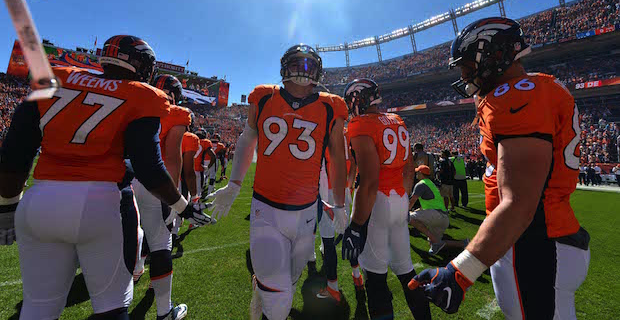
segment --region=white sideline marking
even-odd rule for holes
[[[476,314],[482,318],[489,320],[495,313],[501,311],[496,299],[495,297],[492,301],[482,308],[477,311]]]
[[[250,241],[245,241],[243,242],[239,242],[218,246],[203,248],[192,250],[187,251],[183,252],[183,255],[188,254],[196,253],[206,251],[210,251],[222,249],[232,247],[248,244],[249,242]],[[21,285],[23,280],[19,279],[17,280],[1,282],[0,283],[0,287],[10,286],[17,285]],[[145,271],[149,270],[145,267]]]

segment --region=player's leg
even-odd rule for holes
[[[337,271],[337,254],[334,242],[334,235],[335,233],[332,222],[327,213],[324,210],[320,217],[319,226],[319,231],[321,235],[324,255],[323,266],[323,270],[325,270],[327,281],[327,287],[320,291],[317,295],[318,299],[332,298],[339,302],[340,300],[340,295],[338,286]],[[332,190],[328,190],[328,203],[333,203],[333,194]]]
[[[409,281],[416,275],[411,258],[409,236],[409,231],[407,226],[408,202],[406,195],[400,196],[393,191],[389,197],[389,202],[390,226],[388,230],[390,257],[389,267],[396,274],[401,284],[409,309],[416,320],[425,319],[431,319],[429,301],[427,300],[421,287],[414,290],[409,290],[408,285]]]
[[[291,268],[291,239],[281,233],[280,229],[289,229],[294,232],[297,221],[297,215],[274,208],[253,198],[251,208],[250,233],[250,254],[256,281],[255,295],[253,297],[252,305],[260,307],[260,310],[251,310],[251,318],[256,319],[261,317],[252,313],[261,311],[269,320],[283,320],[288,316],[292,303],[293,294]],[[310,253],[307,253],[306,260]]]
[[[116,317],[111,319],[121,319],[129,306],[133,297],[133,289],[132,274],[135,267],[136,257],[139,251],[138,240],[138,233],[139,217],[136,211],[126,210],[122,217],[118,204],[119,192],[115,184],[103,184],[86,186],[89,201],[84,204],[81,217],[79,234],[76,246],[78,257],[89,293],[93,310],[96,315],[114,311]],[[127,206],[129,201],[133,204],[133,196],[129,194],[122,198],[121,206]],[[98,199],[105,200],[100,203],[89,199]]]
[[[43,182],[39,182],[26,192],[18,205],[15,217],[15,225],[23,290],[23,302],[21,310],[20,319],[24,320],[39,319],[59,319],[62,312],[77,269],[77,256],[71,235],[75,235],[78,227],[79,209],[84,202],[78,189],[75,194],[69,190],[60,189]]]
[[[389,210],[388,197],[381,192],[377,192],[376,200],[367,224],[367,237],[364,249],[359,258],[359,262],[361,266],[366,272],[366,288],[369,313],[372,319],[384,316],[388,317],[393,315],[392,295],[387,285],[387,275],[389,258],[390,254],[389,247],[388,231],[389,221]]]
[[[200,171],[195,171],[196,181],[196,192],[198,193],[197,196],[200,197],[201,197],[202,189],[202,182],[203,184],[202,177],[202,172]]]
[[[172,308],[171,294],[173,274],[173,267],[171,254],[172,246],[172,240],[171,233],[164,222],[164,216],[170,214],[170,208],[156,198],[141,184],[134,180],[134,186],[136,198],[141,215],[142,224],[149,247],[150,251],[150,268],[149,272],[151,281],[154,291],[158,317],[164,316],[170,312]]]
[[[360,265],[358,259],[353,259],[349,261],[352,269],[352,276],[355,288],[356,288],[356,293],[364,290],[364,281],[362,276],[361,271]],[[355,195],[351,195],[353,196],[352,202],[352,206],[350,219],[352,219],[352,214],[354,210],[355,201],[354,198]]]
[[[212,193],[214,189],[214,187],[216,180],[217,170],[217,166],[218,160],[216,159],[215,158],[213,166],[210,168],[209,173],[208,189],[207,190],[208,194]]]

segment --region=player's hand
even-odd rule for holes
[[[15,213],[18,203],[7,205],[0,205],[0,245],[11,245],[15,240],[14,217]]]
[[[409,282],[408,286],[410,290],[415,290],[418,286],[422,287],[427,298],[444,311],[450,314],[457,312],[459,307],[465,296],[465,292],[473,283],[450,263],[445,268],[427,269],[418,274]]]
[[[344,236],[342,242],[342,260],[352,260],[357,259],[359,255],[363,252],[366,240],[366,235],[365,228],[352,221],[349,226],[345,231]]]
[[[214,224],[216,221],[209,216],[203,213],[202,211],[207,208],[207,205],[202,203],[198,201],[190,201],[183,212],[178,215],[189,221],[190,224],[200,226],[198,227],[210,224]]]
[[[212,214],[215,219],[220,219],[228,215],[228,213],[234,201],[238,195],[240,191],[241,186],[234,182],[230,182],[224,187],[219,189],[212,193],[207,196],[206,200],[214,199],[212,203],[214,207]]]
[[[330,204],[322,200],[323,210],[328,216],[332,222],[335,232],[342,235],[347,227],[349,218],[345,209],[345,207],[337,207]]]

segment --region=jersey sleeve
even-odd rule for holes
[[[133,82],[135,92],[132,93],[136,96],[140,96],[140,99],[137,99],[137,104],[133,106],[133,118],[137,119],[145,117],[157,117],[161,118],[169,115],[171,106],[169,102],[166,94],[162,91],[147,84],[138,82]]]
[[[182,144],[182,151],[183,153],[188,152],[194,151],[194,152],[198,151],[199,147],[199,138],[195,135],[191,133],[187,132],[186,132],[183,137]]]
[[[204,148],[205,150],[209,148],[212,148],[212,144],[210,140],[206,139],[202,139],[201,142],[203,146],[203,150]]]
[[[176,106],[174,106],[174,105],[170,107],[170,112],[167,118],[165,119],[169,119],[171,123],[171,126],[175,126],[179,125],[184,126],[188,126],[191,124],[191,120],[190,111],[187,109],[182,107]]]
[[[256,87],[255,87],[248,97],[248,103],[258,106],[259,103],[261,99],[262,99],[269,94],[273,94],[275,90],[276,85],[260,85]]]

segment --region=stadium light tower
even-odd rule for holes
[[[450,12],[449,12],[451,19],[455,35],[456,36],[458,36],[459,31],[456,19],[456,15],[453,9],[450,9]]]
[[[380,45],[379,38],[378,36],[375,36],[375,42],[377,50],[378,57],[378,61],[381,62],[382,62],[382,57]]]
[[[506,17],[504,5],[503,0],[500,0],[498,3],[500,14],[500,16],[504,18]],[[563,0],[560,0],[560,2],[563,2]]]
[[[414,34],[416,34],[413,32],[413,28],[410,24],[408,27],[410,33],[410,37],[412,46],[413,53],[417,53],[417,47]]]
[[[350,67],[350,59],[348,47],[348,43],[346,41],[344,44],[345,51],[346,63],[346,67]]]

